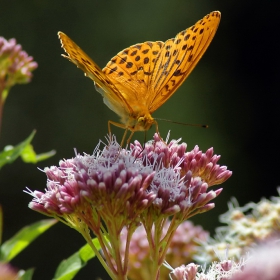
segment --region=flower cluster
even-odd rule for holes
[[[203,262],[209,262],[217,260],[217,256],[221,255],[226,249],[228,257],[238,259],[242,256],[257,244],[267,242],[273,240],[278,239],[280,235],[280,225],[279,221],[280,211],[280,196],[274,197],[270,200],[263,198],[260,202],[256,203],[252,202],[242,207],[238,205],[237,201],[233,199],[231,203],[229,203],[229,210],[225,214],[221,215],[220,220],[227,225],[216,229],[217,235],[216,240],[208,240],[208,244],[203,244],[203,250],[201,250],[199,260]],[[278,191],[280,195],[280,187]]]
[[[187,265],[182,265],[174,269],[171,273],[170,278],[173,280],[195,280],[198,270],[199,266],[193,263],[191,263]]]
[[[240,273],[242,276],[242,270],[245,264],[245,260],[243,260],[236,262],[229,260],[223,260],[219,262],[213,262],[209,268],[205,271],[200,272],[200,266],[193,263],[186,265],[182,265],[172,270],[169,277],[173,280],[234,280],[233,276]],[[260,279],[265,280],[261,278],[241,278],[237,280],[254,279]]]
[[[204,212],[214,208],[214,203],[208,203],[219,194],[222,189],[208,191],[208,186],[222,183],[231,176],[231,172],[225,167],[217,164],[219,156],[213,155],[213,149],[209,149],[206,153],[202,153],[197,146],[190,152],[186,152],[186,144],[173,140],[167,144],[156,133],[153,140],[149,142],[143,147],[137,141],[127,150],[121,148],[113,137],[102,150],[98,146],[92,155],[77,155],[72,159],[61,161],[58,167],[51,167],[44,170],[48,178],[46,193],[35,191],[30,193],[34,198],[29,205],[31,209],[56,218],[79,231],[90,244],[91,242],[90,230],[96,235],[99,241],[108,266],[108,272],[112,278],[117,275],[127,275],[129,255],[129,247],[132,235],[141,222],[146,232],[151,256],[157,265],[152,268],[151,279],[156,279],[159,274],[159,269],[164,261],[169,246],[177,228],[184,220],[196,214]],[[121,253],[120,235],[123,227],[127,228],[124,257]],[[169,218],[171,219],[163,235],[163,228]],[[98,257],[103,260],[99,253],[95,250]]]
[[[0,36],[0,95],[5,88],[8,91],[11,87],[17,83],[27,83],[31,80],[32,74],[31,72],[38,67],[37,63],[33,61],[33,57],[29,56],[24,50],[23,52],[21,45],[17,44],[14,38],[7,40]],[[6,96],[2,97],[2,99],[5,100]]]
[[[7,40],[0,36],[0,128],[1,130],[3,108],[5,101],[8,96],[10,88],[14,85],[18,83],[20,84],[27,83],[31,80],[32,74],[31,72],[38,67],[37,63],[33,61],[33,58],[23,51],[21,45],[17,44],[14,38]]]
[[[171,141],[167,144],[155,133],[154,140],[147,143],[143,149],[140,143],[136,141],[134,145],[131,145],[132,154],[137,158],[141,158],[144,164],[152,165],[156,173],[150,189],[158,195],[153,205],[159,210],[160,214],[172,215],[177,214],[177,218],[184,220],[196,214],[205,212],[213,208],[214,204],[209,202],[221,193],[222,189],[208,191],[208,187],[220,184],[227,180],[233,173],[228,170],[226,166],[220,166],[217,162],[221,156],[213,155],[213,148],[208,149],[204,154],[197,146],[191,151],[186,153],[187,144],[183,143],[179,144],[180,139]]]
[[[227,259],[212,263],[207,270],[199,271],[203,270],[197,265],[193,263],[186,265],[182,265],[174,269],[167,265],[168,268],[172,270],[170,274],[170,279],[175,280],[250,280],[248,279],[257,280],[280,280],[280,250],[279,241],[277,242],[270,242],[264,245],[262,245],[256,248],[249,254],[237,261]]]
[[[245,280],[249,279],[260,280],[280,280],[280,250],[279,241],[276,243],[270,242],[270,243],[259,247],[256,249],[247,261],[243,270],[239,272],[234,274],[231,280]]]
[[[108,221],[120,217],[119,231],[125,226],[130,226],[144,209],[151,205],[155,197],[155,194],[146,190],[153,180],[154,174],[152,168],[141,166],[131,155],[119,152],[119,145],[115,142],[113,142],[102,151],[96,149],[95,155],[78,155],[72,159],[60,161],[59,167],[54,166],[44,170],[48,178],[46,193],[36,191],[33,193],[34,199],[29,205],[30,208],[50,216],[61,217],[71,223],[73,219],[69,216],[77,216],[84,221],[96,235],[101,226],[101,220]]]
[[[185,221],[179,225],[170,243],[165,259],[168,264],[173,267],[177,267],[183,263],[188,263],[192,261],[194,256],[198,253],[198,249],[199,243],[207,240],[209,233],[205,231],[199,226],[194,226],[192,222],[188,221]],[[128,273],[129,279],[140,280],[149,279],[149,273],[152,269],[153,264],[150,260],[150,249],[145,230],[143,226],[139,226],[134,233],[132,237],[129,249],[129,261]],[[122,255],[124,255],[127,233],[127,229],[124,228],[121,235],[122,249]],[[168,279],[169,270],[163,265],[160,270],[161,279]],[[163,236],[165,235],[170,225],[168,220],[164,225],[162,235]]]

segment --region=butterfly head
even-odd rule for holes
[[[150,129],[153,124],[156,124],[156,122],[153,117],[149,114],[144,114],[146,115],[141,116],[136,119],[135,120],[135,124],[133,128],[134,131],[146,131]]]

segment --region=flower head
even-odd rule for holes
[[[33,61],[33,57],[29,56],[22,48],[20,44],[16,44],[16,40],[14,38],[7,40],[0,36],[0,99],[0,105],[3,104],[6,98],[11,87],[16,84],[21,84],[30,82],[32,75],[32,71],[38,67],[37,63]]]
[[[202,262],[210,262],[218,259],[218,255],[221,255],[226,249],[228,257],[238,259],[242,256],[257,244],[265,243],[269,241],[278,239],[280,235],[279,214],[280,210],[280,196],[278,195],[270,200],[263,198],[260,202],[256,203],[251,202],[243,206],[239,206],[235,198],[229,204],[229,209],[227,212],[220,216],[220,220],[226,225],[216,228],[216,237],[207,241],[203,246],[198,259]],[[280,187],[277,192],[280,194]]]
[[[36,191],[32,193],[33,199],[29,206],[32,209],[47,215],[58,217],[62,217],[65,221],[72,223],[72,217],[77,216],[92,229],[94,233],[98,232],[101,226],[101,222],[109,223],[119,223],[119,231],[125,226],[131,226],[132,222],[137,223],[139,214],[145,209],[150,206],[155,198],[155,193],[146,191],[153,180],[155,173],[151,167],[142,165],[130,154],[120,148],[116,142],[112,141],[109,145],[105,147],[102,151],[97,147],[93,155],[77,155],[76,158],[60,161],[59,167],[53,166],[44,170],[48,178],[47,185],[47,189],[45,193]]]
[[[132,235],[141,222],[146,232],[151,256],[157,265],[152,268],[152,278],[156,278],[167,253],[168,248],[178,226],[186,219],[196,214],[204,212],[214,208],[214,203],[208,203],[220,193],[221,189],[208,191],[208,185],[219,184],[231,176],[231,172],[224,167],[217,165],[218,156],[213,156],[213,148],[204,154],[196,147],[193,151],[186,153],[186,144],[173,140],[167,145],[156,133],[153,141],[146,144],[143,149],[138,141],[128,149],[122,149],[113,137],[102,150],[99,144],[92,155],[81,155],[77,154],[75,158],[61,161],[58,167],[44,168],[47,176],[47,188],[45,192],[35,191],[29,191],[33,198],[29,205],[31,209],[56,218],[79,231],[91,245],[90,231],[96,235],[99,241],[105,258],[110,269],[109,273],[126,275],[128,266],[129,254],[129,247]],[[120,234],[125,226],[127,230],[124,255],[121,254]],[[171,223],[166,223],[168,217],[172,217]],[[94,250],[98,257],[103,261],[97,250]],[[164,224],[168,224],[167,228],[163,231]]]
[[[171,276],[170,278],[173,280],[195,280],[196,278],[197,273],[198,269],[198,265],[194,264],[195,263],[191,263],[187,265],[182,265],[176,268],[172,271]]]
[[[273,280],[280,280],[280,248],[279,244],[271,243],[264,246],[260,246],[257,250],[255,250],[251,256],[247,261],[245,266],[243,270],[233,275],[232,280]]]
[[[143,149],[141,145],[138,141],[131,145],[132,154],[138,158],[142,158],[143,164],[152,165],[156,173],[153,181],[151,185],[151,190],[158,195],[153,204],[155,210],[159,215],[164,214],[170,216],[176,214],[183,220],[195,214],[204,212],[213,208],[214,204],[209,202],[221,193],[222,189],[208,191],[209,186],[220,184],[228,179],[232,175],[231,171],[227,170],[227,167],[218,165],[217,162],[221,157],[213,154],[213,148],[208,149],[204,154],[197,146],[191,151],[186,153],[187,143],[179,144],[180,140],[172,140],[167,144],[156,133],[153,140],[147,143]]]
[[[230,260],[223,260],[219,262],[213,262],[207,270],[193,263],[186,265],[182,265],[172,270],[169,277],[173,280],[232,280],[233,275],[241,273],[247,260],[243,259],[237,262]],[[240,280],[247,279],[247,280],[252,279],[258,279],[256,278],[240,278]]]

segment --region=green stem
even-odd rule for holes
[[[121,249],[120,234],[120,230],[118,230],[118,225],[114,223],[113,222],[109,228],[108,226],[109,231],[110,241],[112,247],[111,247],[113,252],[112,253],[112,257],[113,255],[117,268],[117,272],[118,278],[116,279],[122,280],[126,280],[127,278],[127,272],[124,268],[121,255]]]
[[[0,130],[1,132],[2,124],[2,119],[3,113],[4,103],[6,98],[8,94],[8,89],[6,88],[1,88],[1,85],[0,87]],[[0,83],[1,84],[1,81]]]
[[[129,248],[132,236],[136,228],[133,224],[132,226],[127,229],[127,234],[126,243],[124,259],[124,271],[127,272],[129,259]]]
[[[111,260],[110,255],[111,254],[110,251],[111,251],[110,246],[110,242],[109,244],[101,231],[100,233],[96,233],[96,237],[98,238],[100,246],[101,246],[107,266],[109,266],[112,271],[116,274],[116,269],[115,271],[114,265]]]
[[[92,239],[89,233],[88,228],[85,223],[81,223],[79,218],[77,217],[79,216],[69,215],[65,215],[67,216],[62,218],[63,217],[58,216],[54,217],[63,223],[75,229],[82,234],[82,235],[86,241],[90,246],[102,265],[109,275],[113,280],[118,280],[117,276],[112,263],[111,262],[111,267],[107,264],[97,249],[94,245],[92,241]],[[102,232],[100,235],[96,234],[96,236],[105,255],[107,251],[106,247],[103,242],[103,239],[101,238],[102,234]]]
[[[159,264],[162,265],[165,259],[166,254],[169,247],[174,234],[177,228],[180,223],[176,223],[176,220],[174,216],[170,224],[167,232],[163,239],[162,239],[160,243],[161,243],[160,247],[163,248],[161,255],[159,259]]]
[[[91,238],[88,237],[88,235],[84,235],[83,233],[83,235],[85,239],[92,249],[101,263],[104,268],[107,272],[111,278],[111,279],[116,280],[118,279],[114,273],[109,267],[102,257],[99,252],[94,245]]]
[[[148,240],[150,245],[151,258],[153,261],[153,263],[151,275],[151,279],[158,280],[160,275],[160,274],[159,270],[161,265],[160,265],[159,261],[160,257],[160,253],[161,249],[159,245],[160,245],[160,240],[162,232],[162,220],[159,220],[154,223],[154,231],[153,231],[151,226],[151,229],[147,233]],[[151,233],[154,232],[154,235]]]
[[[163,231],[167,218],[163,218],[158,220],[154,222],[154,231],[150,230],[148,232],[146,227],[146,229],[148,241],[150,245],[151,259],[152,257],[153,263],[151,277],[150,279],[158,280],[160,276],[160,269],[165,259],[166,254],[171,241],[176,229],[180,223],[176,220],[175,216],[174,216],[165,235],[163,237]],[[152,232],[154,232],[154,235],[152,235]]]

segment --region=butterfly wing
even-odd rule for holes
[[[122,117],[127,116],[131,114],[132,110],[126,100],[119,91],[109,77],[107,77],[93,60],[73,41],[65,34],[62,32],[58,32],[58,35],[61,42],[62,47],[68,55],[61,55],[66,58],[73,63],[84,72],[86,76],[90,78],[94,81],[96,88],[102,95],[104,99],[104,103],[112,110],[120,116]]]
[[[146,105],[146,101],[148,89],[152,75],[154,71],[155,61],[164,43],[159,41],[154,42],[146,42],[133,45],[123,50],[113,57],[103,69],[103,71],[111,80],[127,102],[134,108],[142,105],[142,111]]]
[[[176,90],[185,80],[194,68],[210,44],[215,34],[219,24],[221,16],[220,12],[216,11],[207,15],[191,27],[177,34],[175,38],[167,40],[161,50],[156,60],[154,69],[149,88],[150,95],[147,99],[147,105],[151,114],[153,112],[169,99]]]
[[[167,101],[188,76],[196,65],[206,50],[213,38],[217,29],[221,17],[220,12],[213,12],[199,21],[193,26],[177,34],[175,38],[167,40],[165,43],[159,41],[155,42],[147,42],[134,45],[120,52],[110,60],[102,71],[66,34],[59,32],[58,34],[62,45],[68,56],[63,55],[78,67],[84,71],[86,76],[92,79],[95,83],[96,88],[103,96],[105,104],[122,118],[122,122],[127,126],[135,130],[147,130],[154,121],[150,114]],[[137,123],[139,118],[146,115],[146,119],[150,123],[145,127]]]

